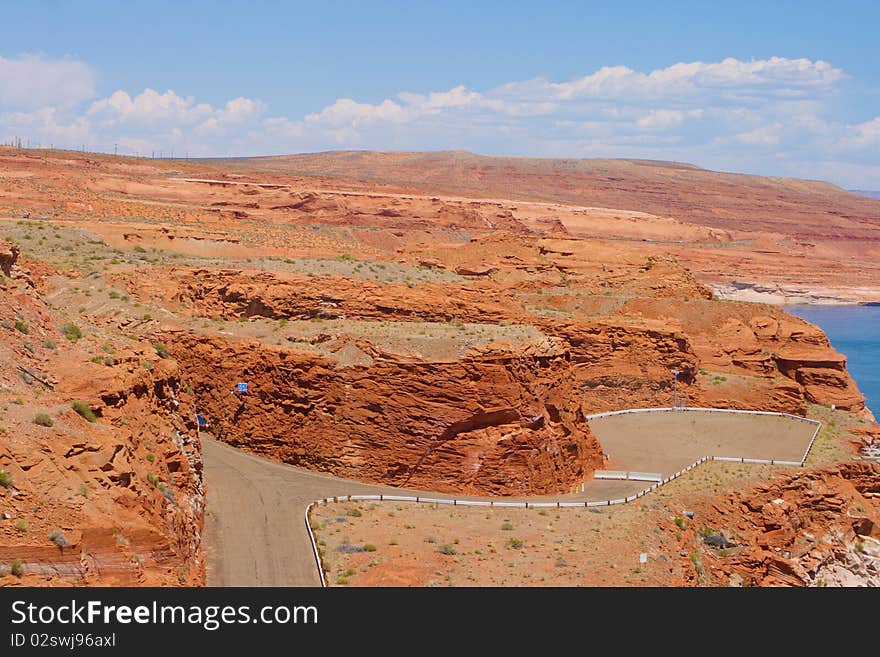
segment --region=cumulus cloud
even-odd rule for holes
[[[310,114],[305,117],[306,122],[313,125],[340,126],[350,127],[355,129],[378,121],[395,123],[404,121],[407,117],[404,109],[396,103],[387,99],[378,104],[360,103],[348,98],[341,98],[319,112]]]
[[[687,118],[700,118],[704,114],[702,109],[697,108],[689,111],[662,109],[650,110],[647,114],[636,121],[636,125],[641,128],[648,130],[667,130],[680,127]]]
[[[88,66],[81,62],[70,59],[46,59],[39,55],[24,55],[11,59],[0,56],[0,110],[9,109],[34,109],[49,106],[70,107],[95,95],[95,82],[93,73]]]
[[[842,143],[842,146],[860,150],[863,149],[880,149],[880,116],[871,120],[854,126],[850,129],[849,133]]]
[[[836,120],[833,102],[847,77],[841,69],[821,60],[773,58],[745,61],[730,58],[717,62],[682,62],[644,73],[624,66],[609,66],[565,82],[539,78],[515,81],[482,91],[464,86],[418,93],[405,91],[373,103],[345,97],[301,117],[273,113],[258,99],[238,97],[216,106],[172,90],[117,91],[96,99],[92,74],[81,62],[24,57],[17,60],[0,60],[0,139],[25,134],[34,142],[108,150],[114,143],[131,152],[171,151],[203,155],[267,154],[339,148],[402,149],[467,149],[485,153],[571,157],[636,157],[685,160],[709,167],[776,173],[801,173],[797,163],[827,161],[827,154],[853,165],[839,170],[851,172],[857,161],[875,165],[880,144],[880,117],[852,125]],[[38,69],[60,84],[34,83],[33,91],[26,91],[28,72]],[[22,96],[31,96],[30,105],[22,104]]]
[[[610,100],[658,100],[667,98],[678,99],[710,95],[716,98],[727,96],[746,97],[755,94],[789,97],[806,97],[827,91],[846,76],[842,71],[821,60],[774,58],[746,62],[731,58],[715,63],[692,62],[675,64],[666,68],[642,73],[624,66],[604,67],[593,73],[571,81],[556,83],[541,79],[507,84],[496,90],[499,95],[532,98],[542,96],[547,100],[599,99]]]

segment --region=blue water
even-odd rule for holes
[[[784,307],[787,311],[820,327],[828,337],[835,349],[847,356],[847,367],[862,393],[867,397],[866,404],[876,414],[880,413],[880,306],[833,306],[800,305]]]

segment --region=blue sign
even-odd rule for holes
[[[207,420],[202,416],[197,414],[197,421],[200,427],[201,426],[207,426],[208,424]]]
[[[248,384],[246,383],[238,383],[237,386],[237,392],[244,393],[248,392]]]

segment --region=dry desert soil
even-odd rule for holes
[[[355,494],[399,494],[486,501],[597,501],[632,495],[646,482],[599,480],[596,471],[642,471],[667,476],[704,455],[800,461],[810,445],[804,466],[708,462],[631,503],[599,509],[470,507],[383,501],[344,501],[314,506],[308,519],[329,585],[875,585],[878,581],[880,466],[871,460],[880,431],[841,355],[819,328],[786,313],[782,302],[880,302],[880,203],[820,182],[725,174],[670,161],[501,159],[465,153],[339,153],[217,160],[161,160],[3,147],[0,161],[0,584],[12,586],[119,585],[320,585],[321,578],[306,523],[306,506],[314,499]],[[674,411],[590,419],[608,411],[672,406],[672,370],[679,371],[677,394],[690,407],[762,411],[816,419],[822,427],[791,418]]]

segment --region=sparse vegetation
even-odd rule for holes
[[[459,553],[456,548],[449,544],[445,544],[437,547],[437,552],[446,555],[455,555]]]
[[[522,549],[524,545],[522,540],[516,538],[512,538],[507,541],[506,546],[507,548],[512,549],[518,550]]]
[[[377,546],[373,544],[364,544],[364,551],[367,552],[376,552],[377,550]]]
[[[152,345],[156,352],[160,357],[164,359],[169,358],[170,355],[167,348],[162,342],[157,342]],[[147,319],[147,316],[144,317]]]
[[[29,529],[29,523],[24,519],[19,518],[15,521],[14,525],[17,531],[24,533]]]
[[[61,331],[69,341],[75,342],[82,338],[83,334],[80,328],[75,324],[71,322],[65,324],[61,327]]]
[[[37,413],[33,419],[33,423],[44,427],[53,427],[54,423],[53,419],[49,415],[45,413]]]
[[[676,516],[674,519],[674,523],[681,529],[685,529],[686,527],[686,522],[682,517]]]
[[[72,546],[73,544],[68,541],[68,540],[60,529],[54,529],[49,533],[48,538],[57,546],[63,550],[63,548]]]
[[[78,414],[89,422],[96,423],[97,418],[90,405],[83,401],[78,400],[71,403],[71,408]]]
[[[18,331],[24,334],[29,334],[29,327],[27,323],[18,319],[14,324],[14,328]]]
[[[10,571],[12,575],[19,578],[23,576],[24,572],[24,568],[22,560],[19,558],[15,558],[10,564]]]
[[[7,470],[3,469],[0,472],[0,486],[5,488],[9,488],[13,486],[13,478],[11,474]]]

